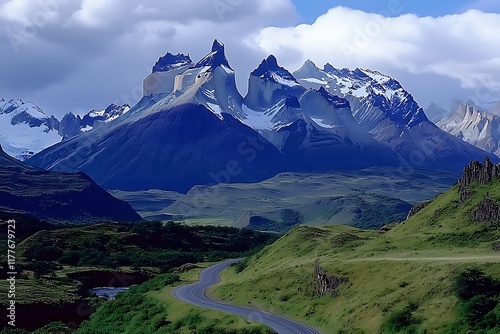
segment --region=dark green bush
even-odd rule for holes
[[[452,287],[453,292],[462,300],[468,300],[474,297],[482,295],[489,297],[492,297],[500,293],[500,285],[492,278],[487,276],[481,271],[475,268],[471,268],[459,274],[454,281]]]
[[[393,313],[383,322],[381,330],[383,334],[384,333],[390,334],[395,333],[417,333],[417,329],[421,321],[414,316],[413,313],[418,307],[416,304],[411,303],[402,310]]]
[[[466,270],[458,275],[453,282],[452,289],[455,294],[460,300],[458,307],[458,313],[460,318],[459,322],[446,326],[442,333],[449,333],[464,332],[468,330],[473,329],[480,333],[499,333],[500,323],[500,283],[491,277],[487,276],[480,270],[475,268],[471,268]]]
[[[495,308],[497,303],[492,299],[484,295],[479,295],[472,298],[461,303],[459,307],[459,312],[460,318],[464,320],[469,325],[474,328],[478,327],[478,325],[482,323],[486,315]]]

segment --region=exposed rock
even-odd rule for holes
[[[198,265],[191,263],[187,263],[175,269],[175,272],[182,273],[187,272],[193,269],[200,268]]]
[[[462,178],[459,180],[460,198],[460,202],[465,202],[469,198],[471,194],[470,189],[467,187],[472,184],[489,184],[496,178],[500,176],[500,165],[494,165],[487,157],[482,165],[479,161],[472,161],[469,166],[465,167]]]
[[[316,283],[314,292],[316,296],[323,296],[330,293],[333,295],[337,295],[337,288],[343,283],[349,282],[347,278],[339,278],[335,276],[329,276],[321,267],[318,260],[315,263],[313,277]]]
[[[499,204],[487,196],[476,206],[473,212],[473,220],[476,221],[481,222],[496,223],[500,222],[500,204]]]
[[[80,115],[76,116],[72,113],[67,113],[62,119],[60,123],[59,130],[59,135],[63,137],[63,140],[71,138],[81,133],[81,129],[80,126],[81,120]]]
[[[379,230],[383,232],[387,232],[391,230],[395,227],[405,222],[392,222],[390,223],[385,225],[380,228]]]
[[[492,250],[495,251],[500,251],[500,241],[495,241],[497,242],[493,242],[492,245]]]
[[[413,216],[426,207],[431,203],[432,203],[432,200],[428,200],[420,203],[411,208],[406,219],[407,219]]]

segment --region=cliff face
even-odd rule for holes
[[[464,202],[471,196],[468,186],[472,184],[489,184],[495,179],[500,176],[500,165],[495,165],[486,157],[484,164],[479,163],[481,162],[475,161],[471,162],[464,170],[463,175],[459,182],[460,192],[460,201]]]
[[[500,222],[500,205],[488,197],[485,197],[482,202],[480,202],[473,212],[473,217],[472,217],[474,221],[485,222],[493,223]]]
[[[487,157],[483,165],[477,161],[473,161],[465,169],[462,177],[459,182],[460,198],[460,202],[463,203],[469,199],[473,193],[469,186],[473,184],[488,185],[493,183],[498,178],[500,178],[500,165],[494,165]],[[490,198],[488,193],[479,204],[472,210],[472,220],[477,222],[496,223],[500,222],[500,205],[494,198]]]
[[[410,212],[408,214],[407,219],[413,216],[426,207],[433,202],[431,201],[433,200],[429,200],[420,203],[411,208]]]

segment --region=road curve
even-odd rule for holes
[[[206,296],[207,289],[217,284],[220,280],[220,273],[232,264],[239,262],[242,259],[235,259],[226,261],[212,266],[202,271],[198,282],[174,289],[172,293],[176,298],[188,303],[205,308],[217,310],[239,316],[261,323],[270,327],[280,334],[319,334],[318,331],[308,326],[289,319],[278,316],[267,312],[261,311],[247,307],[233,305],[212,300]]]

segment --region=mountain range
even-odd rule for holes
[[[143,190],[153,188],[186,192],[195,185],[260,181],[283,171],[323,171],[337,169],[358,169],[373,166],[396,166],[408,164],[416,168],[460,169],[471,160],[495,157],[442,130],[430,121],[411,95],[394,79],[376,71],[357,69],[337,69],[327,63],[322,70],[309,60],[293,74],[279,65],[277,59],[272,55],[267,58],[250,74],[248,92],[244,98],[236,88],[235,74],[226,57],[224,45],[216,40],[208,54],[195,64],[188,55],[168,53],[158,61],[144,81],[144,96],[139,103],[112,122],[103,124],[90,133],[83,133],[42,151],[29,159],[29,163],[45,169],[68,172],[83,171],[104,187],[125,190]]]
[[[465,141],[495,155],[500,156],[500,116],[482,109],[472,104],[466,103],[457,106],[455,110],[437,123],[439,127]]]
[[[38,106],[31,102],[12,99],[8,101],[4,99],[0,99],[0,142],[5,152],[19,160],[25,160],[44,149],[81,133],[89,131],[103,123],[107,123],[126,113],[131,108],[127,105],[117,105],[113,104],[102,110],[93,110],[89,112],[82,117],[69,112],[60,120],[53,116],[49,116]]]

